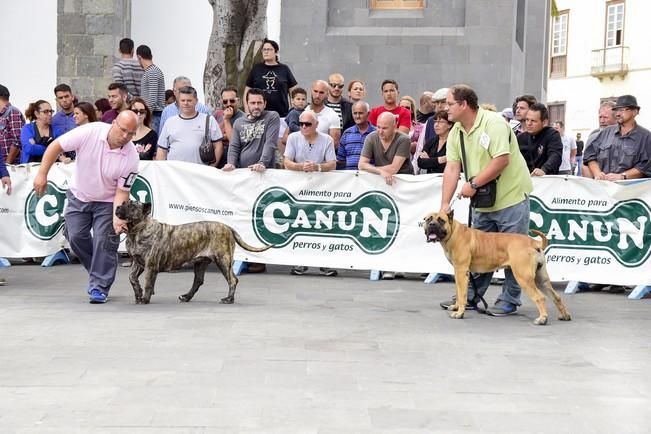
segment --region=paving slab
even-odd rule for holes
[[[289,275],[289,267],[270,266],[265,274],[242,274],[234,306],[218,303],[228,290],[216,268],[210,267],[205,283],[191,303],[180,304],[176,298],[191,286],[191,270],[160,274],[151,305],[135,305],[126,269],[120,268],[107,305],[89,305],[85,291],[86,274],[79,264],[47,268],[26,264],[0,269],[0,275],[8,280],[0,292],[0,433],[114,433],[118,434],[291,433],[321,434],[338,433],[648,433],[651,422],[651,378],[648,365],[651,358],[651,299],[629,300],[626,295],[595,292],[562,295],[574,319],[570,322],[559,322],[549,301],[550,325],[534,326],[535,306],[526,298],[517,315],[498,319],[467,311],[465,320],[452,320],[438,305],[455,291],[450,283],[427,285],[416,275],[390,281],[369,281],[367,272],[343,270],[335,277]],[[500,290],[492,285],[488,294],[491,302]]]

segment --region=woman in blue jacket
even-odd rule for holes
[[[40,162],[47,146],[61,134],[57,129],[52,127],[51,123],[53,112],[50,104],[44,100],[40,100],[31,103],[25,113],[26,118],[32,121],[21,128],[21,147],[20,164],[35,162]]]

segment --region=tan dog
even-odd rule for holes
[[[545,325],[549,319],[542,290],[550,296],[560,313],[559,319],[570,321],[571,317],[557,292],[553,288],[547,272],[544,250],[548,244],[544,234],[534,230],[530,231],[543,238],[541,242],[520,234],[483,232],[466,226],[453,219],[453,212],[439,212],[426,215],[424,228],[427,242],[440,242],[447,258],[454,267],[456,286],[456,304],[449,307],[452,312],[450,316],[457,319],[463,318],[467,299],[469,272],[484,273],[503,268],[510,267],[514,276],[521,287],[538,307],[539,317],[533,322],[538,325]]]

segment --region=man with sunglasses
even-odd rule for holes
[[[224,151],[223,156],[217,167],[222,168],[226,162],[226,157],[228,150],[228,145],[231,138],[235,121],[246,114],[239,108],[240,102],[236,88],[230,86],[223,89],[221,93],[222,105],[222,109],[216,111],[214,115],[224,136],[222,142],[223,140]]]
[[[594,136],[584,154],[585,176],[600,180],[607,180],[611,181],[651,177],[651,132],[637,123],[635,119],[641,109],[633,95],[623,95],[618,98],[614,109],[617,124],[605,127]]]
[[[354,125],[355,125],[352,114],[352,103],[343,98],[343,89],[345,85],[345,81],[343,75],[339,73],[334,73],[329,76],[328,81],[330,88],[327,100],[325,101],[325,105],[333,109],[340,119],[340,130],[344,131]]]
[[[57,138],[47,148],[32,186],[39,197],[46,193],[48,173],[60,153],[75,151],[77,155],[76,169],[73,173],[71,182],[66,194],[67,202],[64,213],[65,225],[64,233],[71,247],[89,274],[87,291],[91,303],[105,303],[116,273],[118,261],[119,234],[127,230],[127,222],[115,216],[115,209],[129,198],[129,191],[138,173],[139,157],[132,140],[137,131],[137,115],[128,109],[119,113],[112,123],[93,122],[80,126]]]
[[[299,123],[300,131],[292,133],[288,136],[286,148],[284,155],[284,167],[289,170],[297,171],[306,173],[331,171],[336,169],[336,157],[333,140],[330,136],[318,131],[318,119],[314,113],[306,110],[299,116]],[[302,275],[306,273],[309,267],[304,266],[294,266],[291,270],[291,274],[296,275]],[[320,267],[321,274],[331,277],[337,275],[337,271],[326,267]]]

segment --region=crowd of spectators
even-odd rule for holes
[[[278,61],[279,44],[265,39],[261,49],[263,62],[253,65],[242,96],[236,87],[225,87],[221,93],[221,108],[210,107],[198,100],[190,79],[184,76],[175,77],[171,90],[164,89],[164,74],[155,63],[151,49],[145,45],[135,46],[131,39],[125,38],[119,43],[120,57],[112,69],[113,82],[108,86],[106,96],[94,102],[78,101],[72,88],[64,83],[55,86],[56,112],[47,100],[40,99],[30,104],[24,114],[9,103],[10,89],[0,84],[0,156],[2,184],[9,192],[12,184],[3,165],[38,162],[51,142],[77,126],[99,121],[112,123],[121,112],[131,110],[138,119],[134,142],[141,160],[180,160],[202,164],[198,149],[208,134],[215,150],[214,167],[226,170],[247,167],[255,171],[277,168],[303,171],[360,170],[378,174],[390,185],[396,174],[444,173],[450,157],[449,143],[455,127],[454,104],[468,104],[455,98],[450,89],[425,90],[417,98],[400,94],[399,82],[391,79],[384,80],[379,90],[384,103],[372,108],[364,99],[371,90],[358,77],[347,82],[341,73],[333,72],[325,80],[316,78],[308,87],[300,87],[289,66]],[[640,109],[635,96],[625,95],[599,106],[599,127],[582,139],[566,133],[562,119],[551,119],[547,106],[532,95],[518,95],[511,106],[492,116],[491,121],[504,122],[514,134],[510,145],[522,159],[530,176],[561,174],[612,180],[651,177],[651,133],[634,121]],[[469,111],[482,120],[485,113],[496,111],[493,104],[477,104],[476,109],[471,101]],[[72,162],[76,156],[72,152],[60,155],[59,162]],[[306,270],[294,267],[295,274],[302,274]],[[321,269],[324,274],[335,275],[330,269]]]

